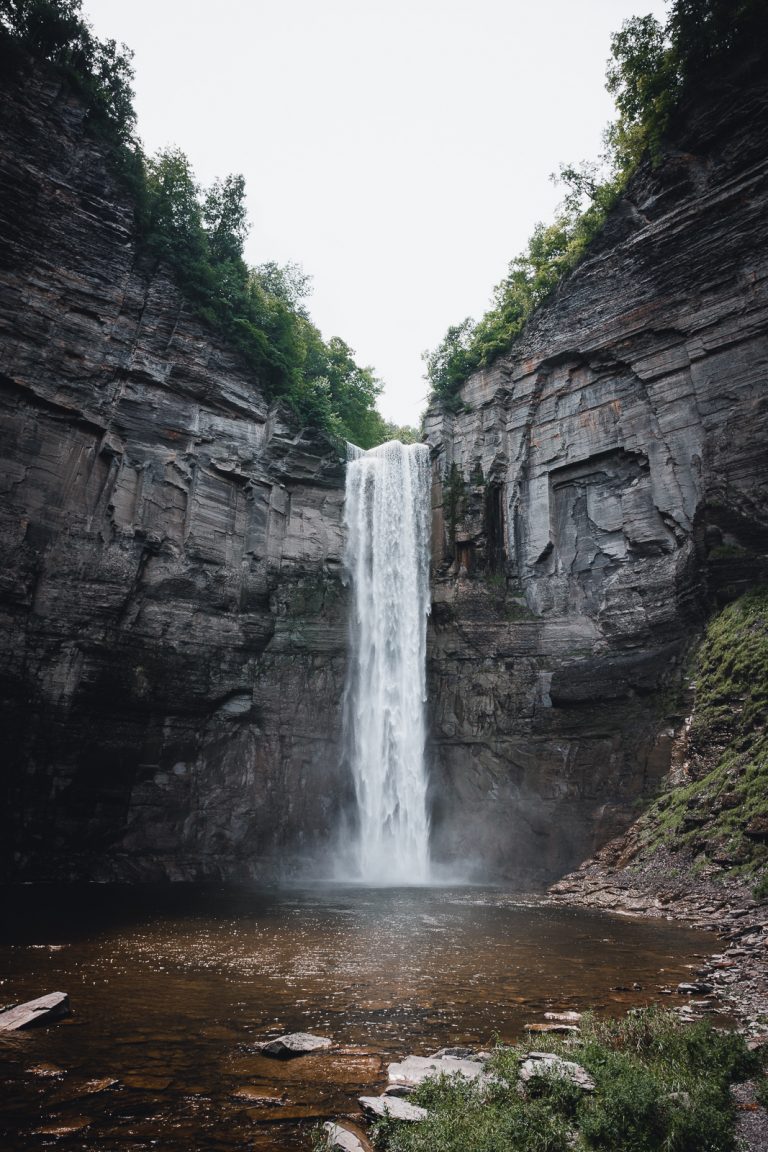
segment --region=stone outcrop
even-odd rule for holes
[[[467,860],[478,874],[502,874],[525,881],[551,879],[592,853],[624,827],[670,766],[678,727],[689,708],[685,659],[710,603],[727,600],[766,576],[768,539],[768,233],[768,97],[763,72],[740,75],[681,116],[682,128],[657,168],[642,167],[584,262],[535,316],[510,352],[466,382],[456,416],[433,410],[426,417],[435,473],[433,552],[438,568],[429,652],[435,846],[440,857]]]
[[[340,795],[339,713],[345,666],[346,614],[340,579],[344,464],[328,442],[299,433],[285,412],[267,405],[258,384],[231,351],[198,322],[165,270],[146,259],[136,241],[131,202],[109,168],[105,150],[86,128],[82,105],[51,76],[29,73],[21,86],[6,76],[0,104],[0,488],[0,669],[3,709],[0,853],[3,874],[140,878],[253,875],[289,851],[292,859],[327,835]]]

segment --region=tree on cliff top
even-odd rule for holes
[[[0,65],[23,67],[27,58],[48,62],[75,87],[86,105],[90,120],[112,146],[112,158],[119,174],[128,181],[135,200],[138,236],[147,253],[171,268],[178,283],[199,317],[237,349],[269,399],[282,398],[303,422],[367,449],[389,438],[390,429],[375,406],[382,387],[370,368],[357,365],[351,348],[337,336],[326,342],[303,306],[311,282],[295,264],[282,267],[272,262],[250,268],[243,259],[243,246],[249,230],[242,174],[231,174],[204,189],[197,182],[189,160],[179,148],[164,149],[147,159],[134,135],[132,52],[113,40],[98,41],[82,14],[82,0],[0,0]]]
[[[487,366],[508,349],[532,313],[582,257],[643,156],[658,159],[661,143],[675,110],[696,86],[709,81],[729,66],[735,55],[764,55],[768,41],[768,0],[672,0],[668,19],[664,25],[651,15],[630,18],[612,38],[606,85],[615,100],[618,117],[606,130],[604,166],[589,164],[562,166],[557,178],[568,190],[553,225],[537,225],[526,251],[512,260],[507,276],[495,287],[490,308],[477,324],[470,317],[451,327],[435,350],[425,354],[426,376],[434,395],[449,411],[461,409],[460,389],[473,371]]]

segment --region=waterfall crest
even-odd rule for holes
[[[354,870],[358,879],[375,883],[423,883],[429,879],[429,828],[426,799],[427,783],[424,759],[426,682],[426,620],[429,609],[429,539],[430,483],[429,450],[425,445],[406,445],[393,441],[348,459],[344,516],[347,530],[346,562],[353,593],[350,660],[345,699],[345,737],[355,785],[359,820]]]

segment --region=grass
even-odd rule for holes
[[[537,1038],[535,1046],[581,1064],[595,1080],[595,1093],[584,1093],[556,1074],[532,1080],[523,1090],[518,1083],[518,1071],[525,1047],[496,1047],[488,1067],[496,1081],[483,1089],[458,1078],[443,1077],[423,1083],[409,1099],[429,1110],[429,1118],[414,1125],[387,1120],[376,1123],[372,1134],[376,1147],[393,1152],[566,1152],[570,1149],[612,1152],[730,1152],[736,1148],[734,1111],[729,1091],[730,1083],[758,1074],[762,1057],[747,1050],[743,1037],[715,1030],[707,1021],[684,1025],[674,1013],[653,1008],[636,1011],[619,1021],[602,1021],[586,1016],[578,1039]]]
[[[688,783],[661,796],[641,819],[641,839],[646,853],[663,844],[674,849],[687,849],[700,856],[703,863],[714,863],[732,873],[758,877],[768,862],[768,844],[748,833],[760,819],[768,818],[768,588],[761,587],[739,598],[711,621],[699,653],[696,677],[696,703],[688,738]]]

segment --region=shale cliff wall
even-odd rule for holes
[[[164,269],[148,261],[134,234],[132,207],[84,124],[82,106],[50,78],[29,75],[23,88],[0,80],[0,697],[0,871],[3,876],[178,877],[261,875],[326,843],[350,791],[340,746],[347,603],[341,576],[343,463],[327,442],[297,432],[225,345],[199,324]],[[428,413],[427,434],[433,450],[435,579],[429,643],[430,767],[434,854],[483,876],[542,882],[563,874],[628,825],[678,753],[677,732],[691,704],[687,657],[710,607],[768,577],[768,98],[765,81],[741,78],[687,112],[683,130],[658,167],[641,170],[589,256],[537,315],[510,353],[466,383],[461,414]]]
[[[441,857],[474,860],[478,872],[549,880],[623,829],[671,765],[677,731],[691,704],[686,657],[709,606],[767,577],[768,529],[768,89],[755,73],[742,75],[683,112],[675,148],[668,148],[659,166],[642,168],[587,258],[534,318],[508,355],[466,382],[459,415],[430,411],[426,430],[435,460],[433,556],[438,567],[429,653],[435,848]]]
[[[6,78],[0,98],[0,516],[1,870],[4,875],[153,877],[248,876],[289,850],[292,860],[326,836],[344,790],[338,745],[346,643],[344,593],[340,578],[344,465],[327,442],[303,436],[264,397],[237,357],[201,326],[163,268],[147,262],[135,240],[132,206],[85,126],[82,105],[50,77],[28,74],[22,87]]]

